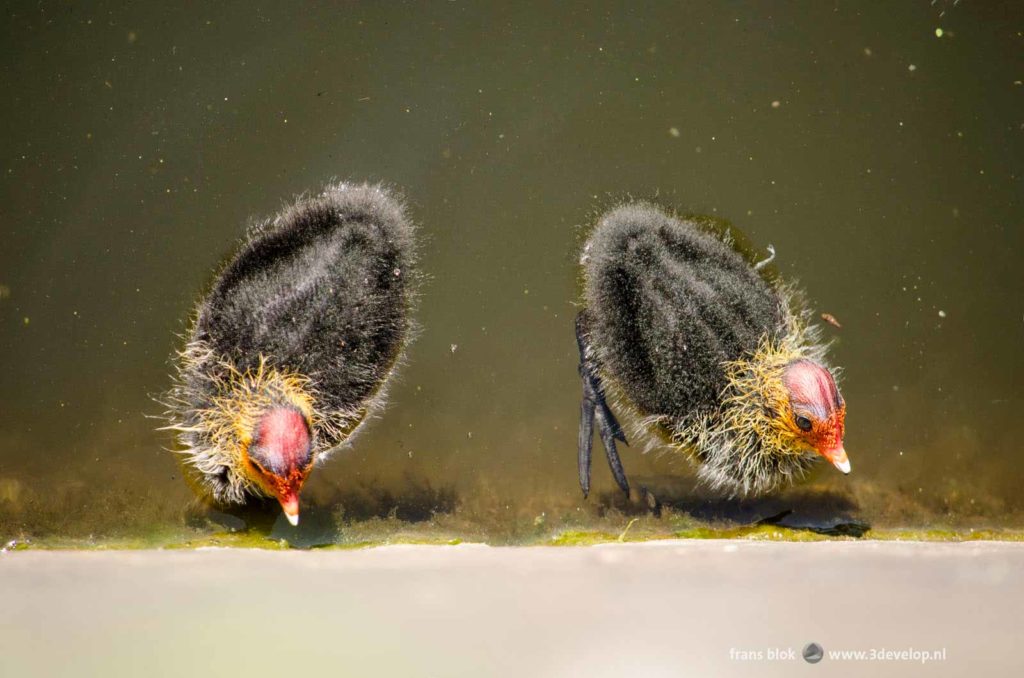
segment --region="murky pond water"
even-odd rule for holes
[[[1024,429],[1024,310],[1022,168],[1024,153],[1024,10],[1019,3],[922,2],[907,3],[578,5],[386,4],[210,8],[201,12],[150,6],[32,4],[2,12],[0,183],[0,535],[19,538],[187,535],[250,524],[280,531],[276,512],[210,520],[197,507],[154,416],[193,305],[253,215],[270,215],[293,196],[335,178],[387,181],[404,191],[424,239],[421,267],[427,277],[417,315],[422,330],[382,416],[347,450],[314,473],[304,497],[309,524],[336,539],[378,538],[396,524],[426,536],[522,541],[567,528],[619,527],[638,515],[642,529],[763,520],[830,530],[873,528],[1024,527],[1024,471],[1019,463]],[[775,244],[779,271],[807,288],[814,311],[835,316],[833,360],[844,367],[850,477],[821,464],[802,485],[761,500],[729,501],[698,486],[685,460],[624,450],[626,470],[653,490],[668,509],[660,518],[618,496],[606,467],[595,465],[593,494],[584,502],[576,482],[576,431],[580,391],[573,323],[579,293],[576,261],[582,232],[600,211],[631,195],[730,220],[757,245]]]

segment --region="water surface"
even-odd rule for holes
[[[762,502],[730,502],[696,486],[685,460],[624,451],[627,473],[655,490],[677,519],[755,521],[794,507],[825,522],[847,515],[877,527],[1024,527],[1020,442],[1024,437],[1024,294],[1021,186],[1024,9],[1017,3],[940,2],[899,3],[520,4],[501,8],[486,3],[269,5],[228,3],[200,11],[153,6],[30,4],[5,8],[1,20],[0,191],[0,534],[20,537],[137,535],[205,528],[154,415],[192,306],[253,215],[270,215],[291,197],[334,178],[388,181],[404,190],[423,236],[422,269],[428,276],[417,317],[423,329],[383,416],[348,450],[314,473],[306,494],[310,520],[346,526],[372,520],[445,523],[450,533],[505,541],[646,511],[616,497],[608,470],[595,463],[595,494],[584,503],[576,486],[575,445],[579,392],[572,324],[578,292],[575,262],[581,232],[597,213],[627,196],[655,198],[669,206],[728,218],[757,245],[775,244],[780,272],[806,286],[815,311],[835,315],[843,329],[828,326],[849,407],[847,445],[855,472],[847,478],[822,465],[798,489]]]

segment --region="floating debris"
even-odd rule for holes
[[[450,345],[450,351],[453,355],[457,350],[459,345],[454,343]]]
[[[947,316],[946,312],[943,310],[939,310],[938,312],[938,316],[941,318],[946,318]]]
[[[630,529],[640,518],[632,518],[626,526],[624,530],[619,534],[618,539],[619,542],[624,542],[626,535]]]
[[[766,248],[769,254],[768,257],[754,264],[754,270],[760,270],[773,262],[776,256],[776,250],[772,244],[768,244]]]
[[[674,127],[670,127],[669,132],[670,136],[677,138],[680,136],[680,132],[678,128]]]
[[[822,320],[840,330],[842,327],[841,323],[831,314],[822,312],[820,316]]]

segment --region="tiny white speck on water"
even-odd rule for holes
[[[917,68],[915,64],[911,64],[908,66],[908,70],[911,72],[917,71],[916,70]]]
[[[678,128],[674,127],[670,127],[669,132],[670,136],[677,138],[680,136],[680,132]]]
[[[939,310],[938,312],[938,316],[941,318],[946,318],[947,316],[946,312],[943,310]]]
[[[940,38],[943,36],[944,32],[942,28],[938,26],[935,30],[935,33],[936,37]]]

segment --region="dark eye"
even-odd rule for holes
[[[797,415],[795,418],[795,422],[798,427],[799,428],[804,431],[810,431],[812,428],[812,423],[810,419],[801,415]]]

